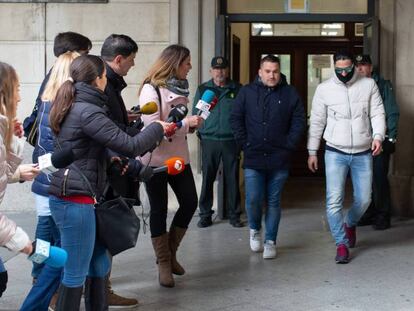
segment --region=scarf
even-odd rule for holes
[[[174,77],[170,77],[166,82],[166,88],[172,92],[176,94],[181,95],[187,97],[189,96],[189,85],[188,80],[180,80]]]

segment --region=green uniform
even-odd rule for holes
[[[230,125],[229,119],[234,101],[241,86],[239,83],[229,80],[224,87],[220,87],[214,84],[212,79],[198,87],[194,100],[193,107],[193,114],[197,114],[198,109],[194,107],[207,89],[213,91],[218,99],[216,106],[210,112],[209,116],[198,131],[198,135],[201,140],[202,154],[202,184],[199,202],[200,214],[200,218],[211,218],[213,201],[213,185],[216,178],[218,168],[221,160],[223,163],[223,173],[225,188],[225,206],[230,222],[232,223],[240,219],[240,211],[238,207],[239,195],[238,183],[239,167],[239,152]]]
[[[370,206],[360,221],[360,224],[372,224],[375,229],[387,229],[390,225],[391,213],[392,209],[391,204],[390,188],[388,179],[388,175],[390,156],[395,150],[395,141],[397,137],[399,114],[399,110],[396,101],[391,82],[374,73],[371,77],[376,81],[383,101],[386,117],[386,123],[387,127],[386,136],[382,146],[384,152],[373,158],[373,198]]]

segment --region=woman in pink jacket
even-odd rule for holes
[[[185,271],[176,259],[176,252],[197,207],[197,196],[195,184],[190,164],[188,144],[186,135],[201,125],[202,119],[198,116],[187,116],[182,123],[182,127],[176,131],[174,135],[165,140],[150,154],[145,155],[142,159],[142,163],[154,167],[163,166],[165,160],[175,156],[184,158],[186,166],[183,172],[173,176],[162,173],[155,174],[146,185],[151,209],[150,214],[150,225],[152,241],[158,264],[160,285],[167,287],[174,287],[175,283],[172,274],[183,275]],[[139,102],[141,106],[152,101],[157,103],[158,111],[151,115],[142,116],[144,123],[149,124],[155,120],[166,121],[170,112],[176,105],[181,104],[187,105],[189,92],[188,87],[187,74],[192,69],[190,51],[185,47],[178,45],[169,45],[161,54],[148,72],[140,89]],[[167,232],[167,226],[166,222],[168,209],[168,183],[178,199],[179,207],[172,221],[169,232]]]
[[[22,137],[22,130],[21,123],[15,120],[16,115],[17,105],[20,100],[19,89],[19,83],[17,75],[14,69],[6,63],[0,62],[0,203],[3,199],[6,188],[8,183],[20,180],[31,180],[40,171],[32,165],[23,165],[19,166],[22,160],[22,156],[23,146],[16,136]],[[28,254],[32,253],[32,244],[27,234],[11,220],[4,215],[0,213],[0,245],[14,252],[22,252]],[[6,288],[7,280],[7,272],[0,257],[0,297]]]

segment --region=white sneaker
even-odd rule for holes
[[[276,245],[274,241],[268,240],[266,242],[265,240],[264,247],[263,258],[266,259],[273,259],[275,258],[277,253],[276,250]]]
[[[259,252],[263,250],[262,242],[261,231],[252,229],[250,229],[250,247],[253,252]]]

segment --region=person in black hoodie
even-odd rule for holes
[[[266,230],[263,257],[265,259],[271,259],[276,257],[276,241],[281,212],[280,205],[280,198],[284,183],[288,177],[290,158],[305,129],[305,117],[304,108],[300,98],[295,89],[287,84],[280,72],[280,59],[272,55],[267,55],[261,60],[259,73],[254,82],[242,87],[236,98],[230,119],[230,123],[237,143],[242,148],[244,155],[243,167],[245,180],[246,208],[250,229],[250,246],[252,251],[258,252],[263,250],[261,231],[262,213],[263,203],[266,202],[267,207],[265,218]]]
[[[63,311],[79,310],[82,288],[87,277],[89,278],[85,291],[85,302],[86,310],[107,310],[105,278],[109,270],[109,260],[106,249],[95,240],[96,230],[94,203],[102,195],[107,179],[105,167],[105,153],[107,147],[127,157],[134,157],[144,153],[162,140],[167,123],[157,122],[149,124],[143,132],[132,137],[127,134],[108,118],[104,108],[108,98],[104,93],[107,81],[104,62],[99,56],[83,55],[73,61],[70,68],[71,77],[59,89],[50,113],[50,124],[55,136],[55,149],[73,150],[75,161],[71,165],[58,171],[52,175],[49,191],[51,213],[60,231],[62,248],[68,252],[68,258],[64,270],[62,282],[60,286],[56,310]]]

